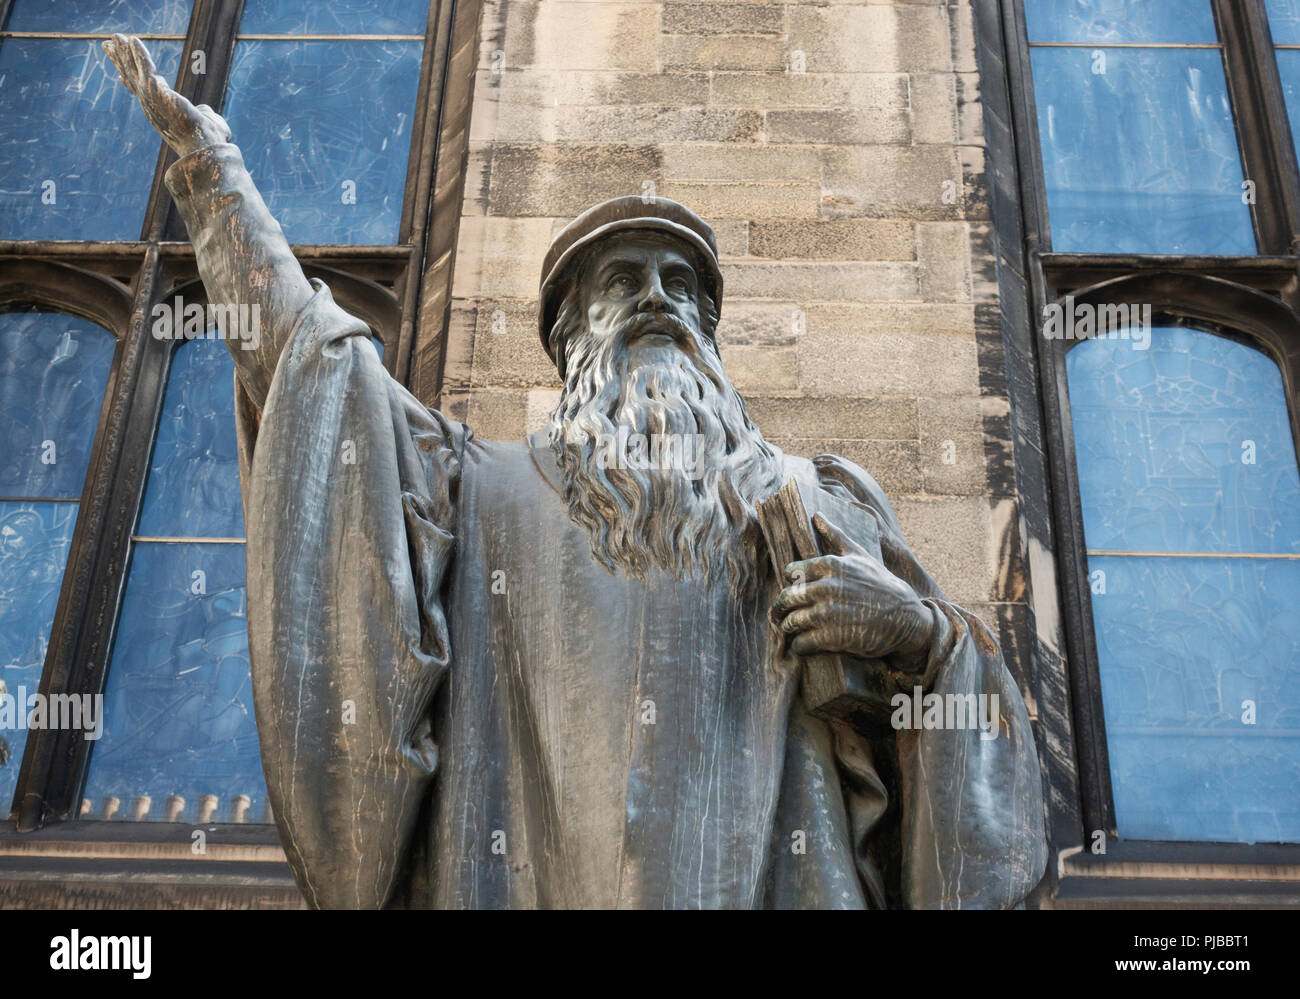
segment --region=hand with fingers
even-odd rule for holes
[[[861,547],[835,525],[818,513],[813,519],[825,555],[786,566],[788,585],[777,597],[772,612],[794,653],[802,656],[842,652],[865,658],[892,656],[914,661],[929,649],[938,625],[933,607],[922,600],[909,584],[888,570],[883,563]],[[923,658],[914,664],[917,671],[925,667]]]
[[[232,133],[224,119],[207,105],[196,106],[172,89],[164,77],[157,73],[155,64],[139,38],[116,34],[101,44],[118,71],[121,81],[138,99],[147,118],[179,157],[208,146],[229,142]]]

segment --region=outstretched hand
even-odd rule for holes
[[[101,44],[118,71],[121,81],[138,99],[148,120],[179,157],[207,146],[230,142],[231,131],[224,119],[207,105],[196,106],[172,89],[164,77],[157,73],[155,64],[139,38],[116,34]]]

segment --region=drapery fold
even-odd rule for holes
[[[465,432],[425,409],[383,371],[365,325],[345,315],[322,286],[301,316],[272,382],[254,444],[246,422],[240,431],[253,453],[246,474],[250,650],[258,725],[272,806],[297,881],[311,903],[324,907],[379,907],[389,902],[439,759],[431,731],[430,704],[451,657],[440,589],[456,548],[451,529]]]
[[[978,727],[893,730],[883,725],[877,733],[861,734],[840,723],[826,723],[830,729],[860,878],[875,906],[881,897],[909,908],[1008,908],[1020,902],[1041,878],[1047,861],[1040,771],[1029,719],[1022,697],[1006,667],[996,640],[982,621],[948,600],[905,543],[897,516],[876,481],[854,463],[833,455],[820,455],[812,461],[819,487],[871,511],[879,524],[883,563],[941,613],[940,626],[917,678],[897,673],[896,693],[912,696],[918,685],[924,694],[985,697],[998,696],[998,736],[984,739]],[[891,792],[887,778],[897,781]]]

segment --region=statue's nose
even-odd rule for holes
[[[658,274],[656,272],[651,274],[642,295],[641,300],[638,304],[639,311],[648,312],[662,312],[668,310],[668,302],[663,290]]]

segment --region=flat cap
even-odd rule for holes
[[[716,309],[720,312],[723,281],[718,261],[716,241],[712,228],[687,207],[675,201],[658,197],[626,196],[600,203],[581,214],[554,238],[544,258],[539,295],[538,322],[543,347],[563,376],[562,345],[551,343],[551,334],[569,270],[588,247],[612,234],[634,230],[650,230],[676,237],[693,251],[700,277],[710,292]]]

